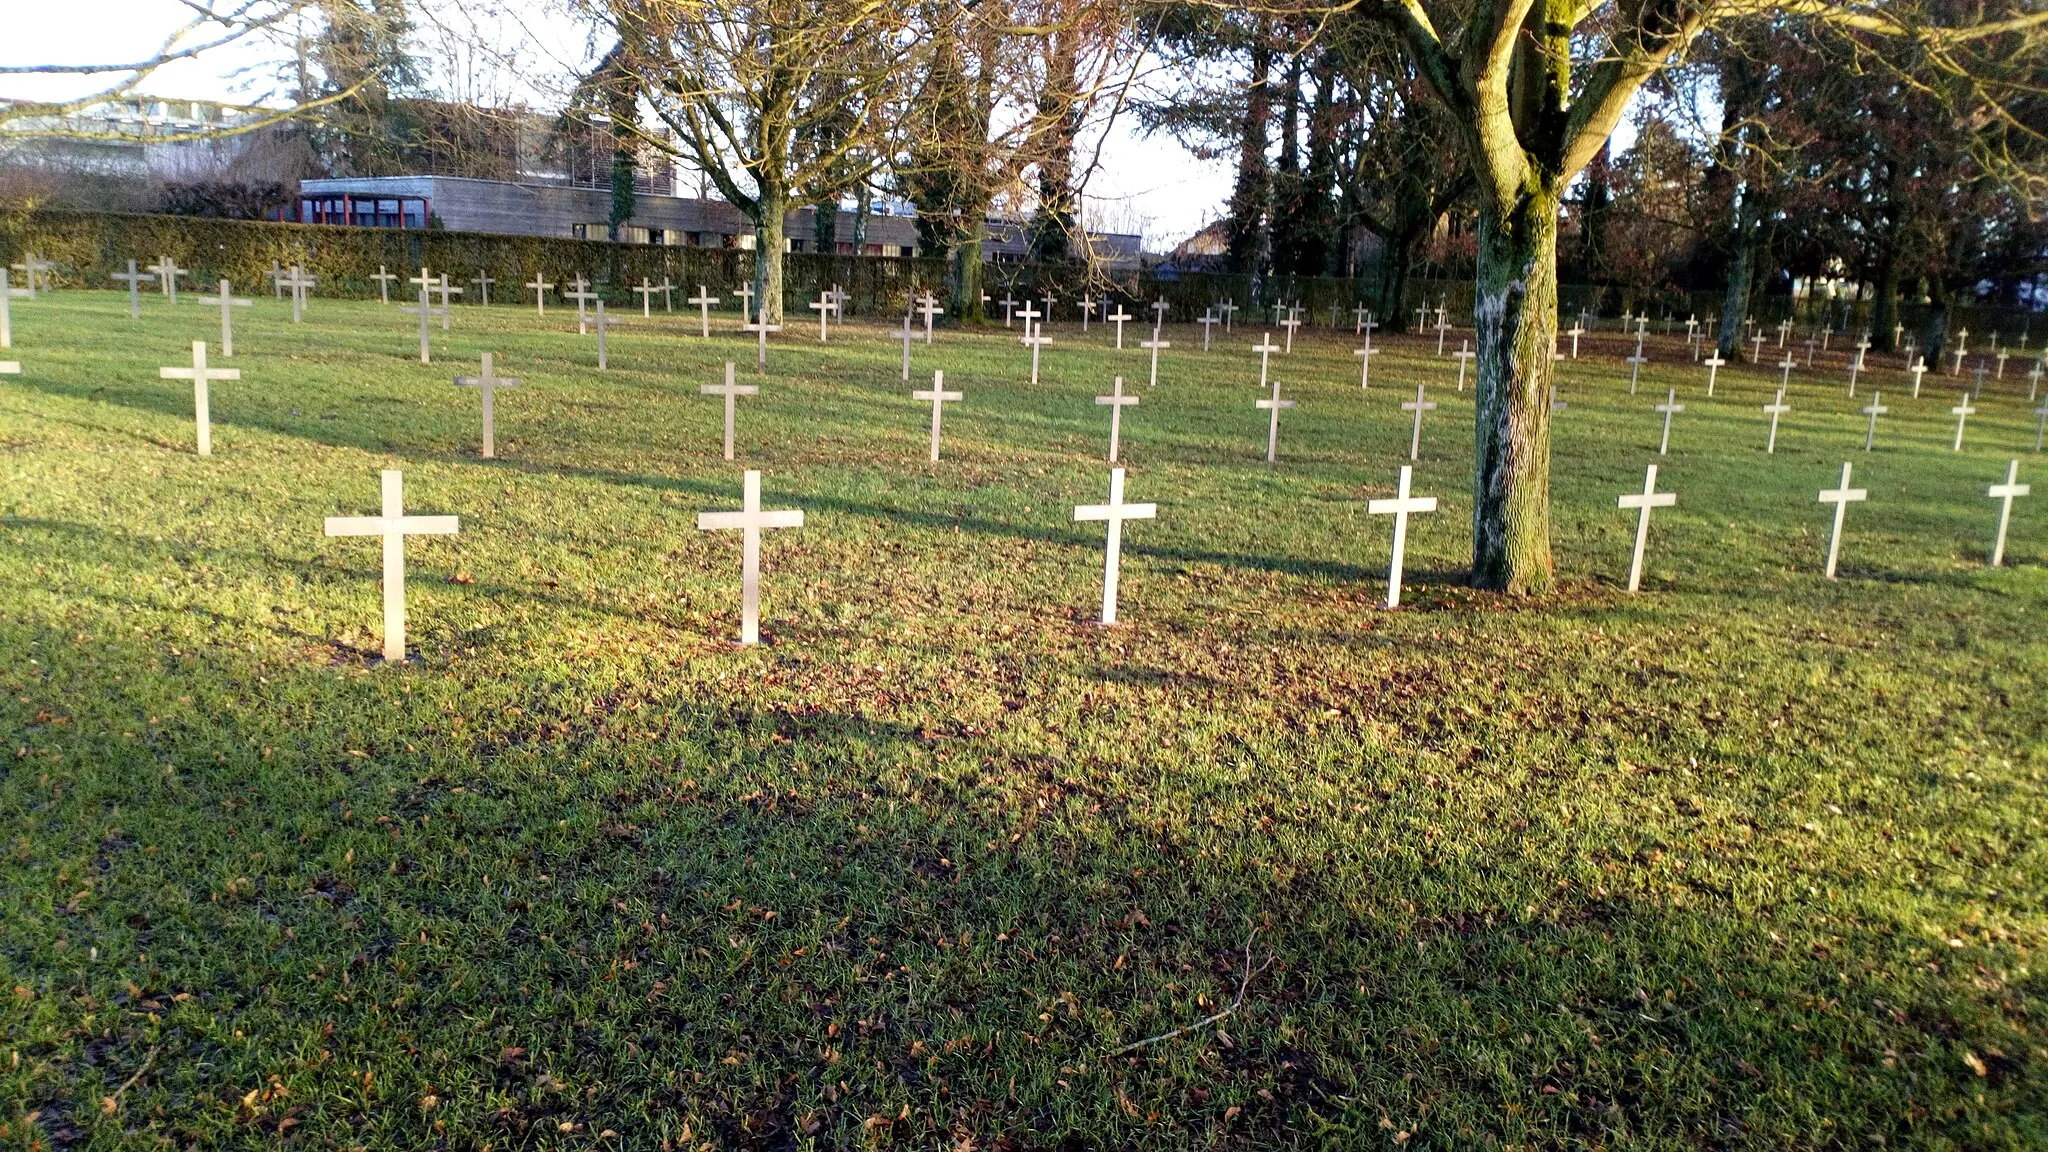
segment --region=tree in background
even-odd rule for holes
[[[876,6],[863,0],[584,0],[585,10],[624,45],[624,58],[648,104],[674,134],[673,148],[703,174],[755,225],[755,297],[771,323],[782,316],[786,213],[793,204],[835,202],[857,178],[849,159],[861,152],[895,153],[904,93],[916,71],[923,39],[908,10]]]

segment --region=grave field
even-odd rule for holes
[[[1609,329],[1562,365],[1552,467],[1556,592],[1512,602],[1455,584],[1470,554],[1472,391],[1431,337],[1383,337],[1364,393],[1351,333],[1308,328],[1271,365],[1290,400],[1269,466],[1253,328],[1169,326],[1156,389],[1137,339],[1055,322],[1034,389],[1019,332],[941,330],[902,381],[892,318],[861,318],[819,345],[814,315],[792,309],[759,377],[730,302],[702,341],[694,308],[648,320],[622,300],[603,373],[570,308],[461,305],[421,366],[416,323],[379,304],[312,299],[305,325],[265,291],[234,317],[237,380],[212,385],[213,457],[194,455],[191,384],[157,377],[221,322],[187,300],[77,292],[13,304],[15,376],[0,376],[0,977],[0,1148],[2038,1148],[2048,1144],[2043,815],[2048,789],[2048,498],[2022,360],[1986,391],[1953,453],[1957,378],[1929,374],[1920,400],[1887,356],[1847,396],[1840,349],[1795,372],[1774,455],[1763,453],[1780,352],[1721,369],[1714,399],[1680,338],[1653,336],[1638,396],[1627,395],[1629,341]],[[410,665],[381,665],[376,542],[321,536],[322,518],[374,513],[380,468],[403,468],[407,513],[459,515],[461,534],[408,539]],[[1126,524],[1118,627],[1097,627],[1104,528],[1071,517],[1108,494],[1106,393],[1118,373],[1143,402],[1122,412],[1128,500],[1158,502],[1158,519]],[[738,509],[745,468],[762,471],[763,507],[805,510],[804,526],[764,534],[760,647],[739,648],[740,539],[695,529],[697,511]],[[1418,379],[1430,385],[1413,490],[1441,506],[1410,521],[1403,608],[1381,608],[1391,524],[1364,505],[1394,492]],[[1655,510],[1641,595],[1624,591],[1636,515],[1615,505],[1653,462],[1677,505]],[[2005,569],[1985,567],[1998,506],[1984,495],[2014,457],[2037,493],[2015,503]],[[1871,496],[1848,510],[1838,582],[1820,578],[1842,461]],[[479,354],[524,385],[496,395],[496,460],[480,460]],[[762,391],[738,401],[735,460],[721,460],[723,361]],[[927,462],[932,370],[951,388],[940,463]],[[1865,454],[1863,405],[1876,387],[1890,410]],[[1685,405],[1658,457],[1666,388]]]

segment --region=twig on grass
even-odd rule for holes
[[[1215,1023],[1230,1016],[1240,1008],[1247,993],[1250,981],[1273,963],[1275,956],[1271,953],[1254,969],[1251,961],[1252,945],[1257,933],[1255,928],[1244,944],[1244,973],[1237,993],[1229,1006],[1207,1017],[1167,1032],[1129,1043],[1107,1054],[1107,1058],[1113,1058],[1145,1046],[1170,1039]]]
[[[161,1047],[153,1047],[146,1055],[145,1059],[135,1072],[112,1094],[102,1100],[102,1110],[110,1116],[118,1109],[121,1096],[129,1089],[136,1084],[149,1069]]]

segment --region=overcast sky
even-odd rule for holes
[[[550,0],[414,0],[420,19],[418,50],[434,60],[440,83],[450,96],[490,102],[521,99],[546,107],[559,79],[593,59],[584,32]],[[1147,139],[1132,131],[1127,116],[1112,131],[1088,190],[1102,224],[1142,226],[1150,250],[1168,248],[1217,216],[1230,190],[1231,172],[1227,163],[1199,161],[1168,138]],[[77,6],[6,0],[5,35],[0,37],[0,66],[121,62],[148,57],[190,11],[174,0],[85,0]],[[273,91],[280,64],[290,54],[276,41],[237,46],[164,68],[141,87],[153,96],[253,101]],[[93,87],[78,77],[0,76],[0,97],[55,99],[77,95]],[[466,30],[481,27],[483,36],[441,37],[432,16]],[[493,45],[491,57],[482,57],[457,41]]]

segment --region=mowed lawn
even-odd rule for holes
[[[1184,1148],[2039,1148],[2048,1143],[2044,811],[2048,489],[2017,360],[1951,452],[1956,381],[1931,376],[1918,402],[1890,357],[1848,398],[1839,351],[1796,373],[1775,456],[1762,452],[1777,369],[1727,367],[1712,400],[1681,339],[1655,337],[1637,397],[1611,330],[1563,365],[1553,465],[1557,592],[1513,601],[1458,586],[1469,556],[1472,405],[1432,338],[1392,337],[1362,393],[1351,334],[1310,329],[1272,366],[1292,400],[1271,467],[1250,331],[1171,327],[1156,389],[1143,352],[1055,323],[1036,388],[1015,333],[946,331],[912,354],[915,387],[946,371],[945,460],[926,463],[929,404],[910,400],[886,317],[861,318],[820,347],[806,312],[773,341],[765,378],[729,310],[705,342],[692,316],[627,318],[604,371],[561,308],[460,306],[429,367],[396,307],[315,299],[304,326],[267,295],[236,321],[239,380],[213,386],[214,457],[194,455],[191,385],[156,375],[219,333],[217,310],[69,291],[14,307],[16,376],[0,377],[0,820],[0,1146],[15,1148],[1179,1149]],[[412,664],[380,664],[377,542],[322,537],[322,517],[376,512],[380,468],[404,468],[408,512],[461,516],[461,535],[408,542]],[[1104,530],[1070,511],[1107,497],[1105,392],[1116,373],[1144,400],[1123,421],[1129,500],[1158,502],[1158,519],[1127,526],[1120,626],[1097,627]],[[764,542],[764,645],[739,649],[739,534],[695,531],[698,510],[737,508],[743,467],[763,471],[764,504],[808,516]],[[1380,608],[1392,525],[1364,502],[1393,492],[1418,379],[1432,387],[1414,489],[1442,507],[1411,522],[1408,603]],[[1654,518],[1643,594],[1623,591],[1636,518],[1614,506],[1653,461],[1679,502]],[[486,349],[525,387],[499,394],[497,461],[478,459],[479,397],[450,385]],[[740,401],[737,460],[720,459],[721,403],[698,394],[732,358],[762,394]],[[1820,578],[1841,462],[1871,497],[1849,510],[1839,582]],[[2008,458],[2039,493],[2016,504],[2005,570],[1985,567]],[[1686,406],[1660,459],[1655,404],[1672,385]],[[1876,386],[1890,409],[1867,456],[1861,407]]]

